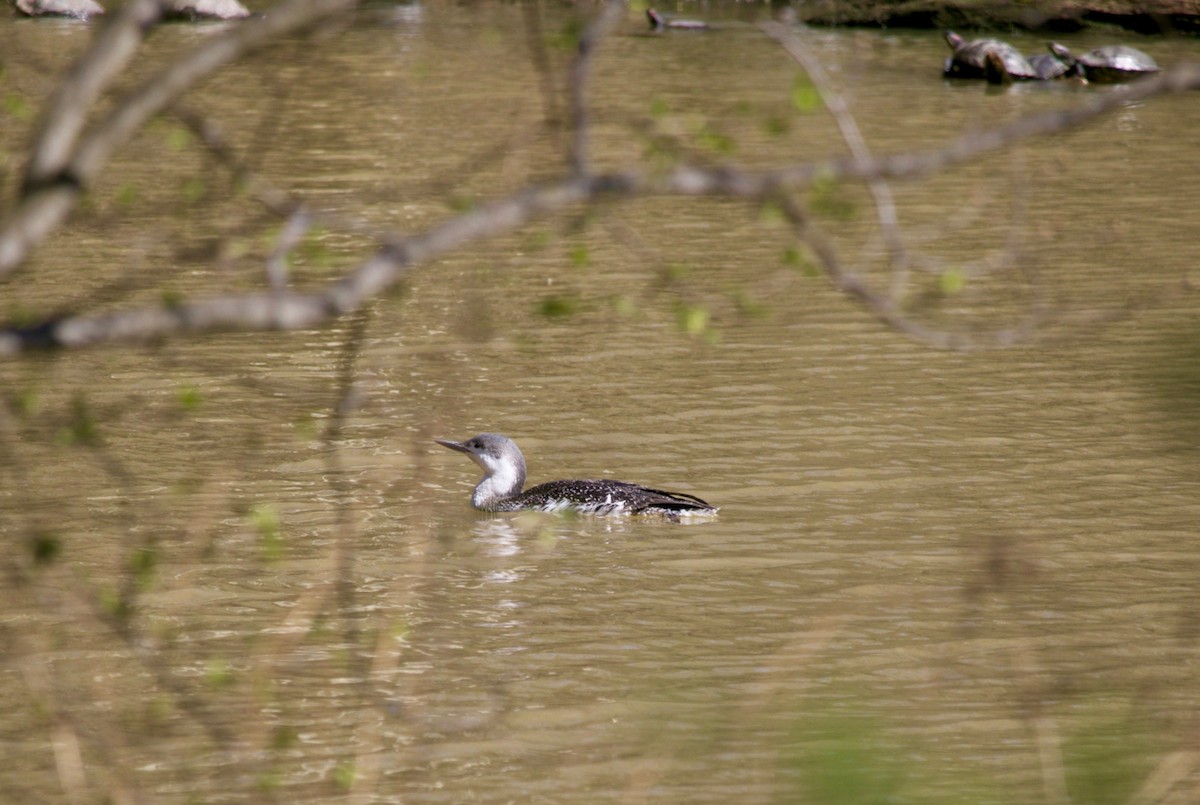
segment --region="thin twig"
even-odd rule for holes
[[[763,200],[776,197],[784,188],[804,186],[821,176],[836,179],[918,178],[1026,139],[1075,127],[1131,101],[1158,93],[1200,88],[1200,65],[1188,64],[1066,109],[1033,115],[993,130],[968,134],[941,148],[889,156],[848,157],[760,172],[725,167],[682,166],[660,177],[633,171],[596,175],[573,175],[555,182],[528,187],[504,199],[485,204],[416,235],[396,239],[336,281],[313,293],[279,292],[226,295],[97,315],[61,316],[30,326],[0,331],[0,357],[33,350],[82,347],[110,343],[148,342],[172,336],[231,331],[295,330],[315,327],[354,310],[393,287],[408,269],[480,240],[513,231],[530,222],[577,204],[607,199],[660,195],[690,196],[707,195]],[[934,346],[965,349],[975,344],[961,334],[943,332],[904,320],[895,303],[872,292],[862,280],[843,270],[831,272],[839,288],[866,303],[877,317]],[[992,333],[991,345],[1008,345],[1029,335],[1027,325]],[[9,247],[0,233],[0,256]],[[8,230],[25,231],[10,220]],[[26,203],[38,203],[41,193]],[[336,0],[305,0],[330,3]]]
[[[761,30],[774,39],[802,66],[835,122],[851,154],[856,160],[867,161],[872,160],[872,154],[842,93],[835,90],[829,76],[820,60],[804,40],[795,34],[790,27],[778,22],[771,21],[760,24]],[[898,302],[902,299],[907,283],[909,262],[904,244],[900,234],[898,217],[891,189],[884,177],[875,176],[865,179],[873,198],[882,236],[887,247],[893,278],[891,293],[893,300]]]
[[[277,41],[282,35],[306,28],[324,18],[352,7],[354,0],[285,0],[260,17],[239,24],[224,35],[211,40],[170,64],[122,101],[70,150],[71,135],[83,121],[74,118],[51,129],[64,132],[59,145],[45,149],[49,155],[38,159],[39,172],[51,171],[54,181],[40,180],[29,187],[13,215],[0,227],[0,278],[20,267],[32,249],[65,222],[86,187],[96,176],[114,150],[129,140],[133,133],[183,94],[216,71],[249,52]]]
[[[290,219],[302,205],[300,201],[255,173],[235,151],[217,124],[210,118],[193,109],[176,107],[173,111],[175,117],[199,140],[200,144],[230,172],[233,182],[241,185],[270,212],[280,217]]]
[[[1129,800],[1129,805],[1150,805],[1173,801],[1168,798],[1173,789],[1193,777],[1200,766],[1200,751],[1185,749],[1181,749],[1166,754]],[[1196,791],[1193,784],[1191,800],[1185,794],[1177,801],[1194,801]]]
[[[838,290],[858,300],[870,312],[890,327],[915,339],[939,348],[961,350],[1009,346],[1027,339],[1045,317],[1047,311],[1041,306],[1035,306],[1025,317],[1008,327],[1000,328],[985,336],[973,335],[928,326],[906,315],[892,295],[876,292],[862,276],[846,268],[830,241],[812,225],[810,217],[793,198],[782,194],[776,199],[780,209],[795,231],[798,239],[807,245],[817,258],[825,272]]]
[[[90,110],[103,91],[128,63],[144,39],[146,32],[162,15],[162,0],[131,0],[105,23],[87,51],[78,59],[49,102],[33,140],[33,149],[25,170],[24,187],[27,192],[58,178],[66,168],[74,151]]]
[[[588,75],[591,66],[593,53],[598,44],[616,24],[626,7],[625,0],[607,0],[601,11],[586,27],[580,37],[577,54],[571,69],[569,89],[569,108],[573,139],[568,159],[568,166],[572,176],[581,176],[587,173],[589,160],[588,148],[589,120],[586,92]]]
[[[520,4],[525,20],[525,33],[533,68],[539,79],[539,86],[543,101],[545,122],[548,127],[557,130],[561,128],[563,121],[559,106],[559,96],[556,90],[554,73],[546,45],[542,23],[543,4],[531,1]]]
[[[266,270],[269,286],[274,292],[281,292],[286,289],[288,282],[288,256],[299,244],[310,229],[310,217],[305,209],[299,207],[287,220],[277,239],[275,246],[266,261]]]

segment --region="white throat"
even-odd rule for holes
[[[524,481],[523,475],[514,463],[503,461],[488,461],[487,465],[480,462],[486,472],[485,476],[475,488],[472,498],[473,505],[478,508],[484,508],[491,502],[518,494]]]

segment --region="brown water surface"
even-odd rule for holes
[[[15,560],[0,616],[8,659],[0,692],[1,800],[64,801],[73,789],[120,801],[318,801],[349,792],[361,801],[866,802],[1010,802],[1126,800],[1158,766],[1172,802],[1196,791],[1196,735],[1200,401],[1195,257],[1200,189],[1200,103],[1181,95],[1129,106],[1085,129],[894,190],[914,263],[914,309],[927,320],[966,330],[1004,325],[1044,298],[1055,313],[1035,338],[1014,349],[959,353],[932,350],[891,331],[783,255],[793,243],[772,217],[737,201],[648,199],[551,221],[414,271],[402,292],[372,306],[354,367],[358,402],[331,450],[324,439],[353,322],[306,334],[229,336],[4,364],[2,531],[12,553],[45,536],[62,551],[43,566]],[[261,174],[321,208],[329,222],[292,268],[297,286],[314,285],[368,253],[382,231],[416,230],[560,170],[561,139],[541,125],[549,104],[531,64],[519,6],[376,6],[337,33],[286,45],[220,74],[188,103],[220,124]],[[6,289],[12,311],[148,303],[170,293],[262,287],[267,217],[166,120],[121,153],[84,212]],[[743,18],[710,35],[647,37],[635,12],[605,45],[593,72],[596,161],[608,168],[691,157],[765,167],[843,152],[829,118],[792,109],[796,67]],[[929,149],[961,132],[1112,90],[1064,83],[996,90],[939,77],[946,47],[934,33],[820,30],[808,35],[876,150]],[[477,468],[431,441],[499,430],[521,443],[534,482],[569,476],[617,477],[701,495],[722,509],[706,524],[481,515],[468,506]],[[55,68],[86,43],[86,25],[0,20],[7,93],[40,103]],[[862,189],[833,187],[815,201],[843,254],[877,275],[881,243]],[[149,59],[192,46],[213,29],[168,25],[148,41]],[[1137,41],[1164,64],[1200,56],[1195,41]],[[10,172],[30,123],[9,117],[2,128]],[[554,35],[569,21],[553,10],[544,25]],[[550,50],[559,83],[567,53]],[[945,299],[947,274],[966,281]]]

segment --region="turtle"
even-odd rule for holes
[[[236,20],[250,17],[250,12],[237,0],[166,0],[163,5],[164,17],[171,20],[195,21],[212,20]]]
[[[67,17],[83,20],[87,20],[93,17],[104,15],[105,10],[96,0],[15,0],[15,6],[22,15],[33,17],[48,16]]]
[[[652,8],[647,8],[646,12],[651,28],[655,31],[661,31],[669,29],[696,30],[707,30],[711,27],[706,23],[700,20],[669,18]]]
[[[1102,83],[1111,83],[1131,80],[1159,72],[1160,68],[1150,56],[1134,48],[1122,45],[1114,45],[1098,48],[1076,57],[1064,46],[1056,42],[1050,42],[1047,47],[1054,56],[1068,65],[1069,69],[1091,82]]]
[[[1027,59],[1041,80],[1051,80],[1065,77],[1073,73],[1074,62],[1067,62],[1052,54],[1036,54],[1027,57]]]
[[[1039,76],[1029,61],[1010,45],[999,40],[989,39],[965,40],[955,32],[947,31],[944,36],[953,53],[944,64],[944,76],[954,78],[985,78],[994,83],[1005,83],[1011,80],[1037,80]],[[995,55],[990,69],[988,54]]]

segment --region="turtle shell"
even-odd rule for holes
[[[1000,40],[992,39],[965,40],[955,32],[947,32],[945,36],[947,43],[952,48],[952,56],[945,62],[944,73],[945,77],[962,78],[988,78],[988,53],[994,54],[1008,76],[1014,79],[1024,80],[1040,78],[1028,60],[1010,45]]]
[[[19,12],[30,17],[51,16],[68,17],[86,20],[105,13],[105,9],[94,0],[16,0],[15,5]]]
[[[1065,77],[1074,67],[1074,63],[1064,61],[1051,54],[1039,54],[1026,57],[1040,79],[1049,80]]]
[[[1134,48],[1122,45],[1114,45],[1095,49],[1081,56],[1077,60],[1087,80],[1101,83],[1125,81],[1145,75],[1158,72],[1160,68],[1150,56],[1143,52]]]
[[[651,28],[656,31],[662,31],[668,29],[695,30],[708,30],[710,26],[706,23],[700,20],[669,18],[652,8],[647,8],[646,12]]]

